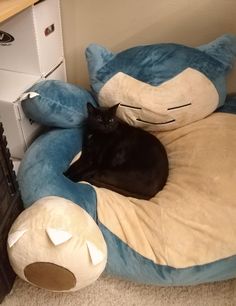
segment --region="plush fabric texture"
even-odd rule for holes
[[[26,92],[22,101],[22,107],[27,117],[36,122],[45,125],[43,126],[56,127],[71,128],[82,125],[87,115],[87,103],[89,102],[96,106],[96,103],[91,93],[81,87],[58,80],[47,80],[37,83]]]
[[[236,98],[235,94],[230,94],[232,95],[228,95],[226,98],[225,104],[218,109],[219,112],[231,113],[236,114]]]
[[[128,198],[108,190],[100,188],[96,188],[98,206],[97,208],[99,221],[116,236],[138,253],[156,263],[177,268],[184,268],[204,264],[235,255],[236,245],[235,237],[236,231],[235,219],[236,215],[236,205],[234,199],[236,195],[235,185],[236,177],[236,162],[235,158],[236,146],[236,120],[235,115],[217,113],[205,119],[179,129],[158,135],[166,147],[170,164],[170,175],[165,188],[149,201]],[[217,125],[224,126],[224,129],[217,130]],[[222,212],[222,204],[224,208]]]
[[[218,107],[224,104],[226,95],[225,80],[227,74],[231,68],[236,55],[236,35],[223,35],[211,43],[195,48],[171,43],[137,46],[115,54],[100,45],[92,44],[86,49],[86,53],[91,85],[101,105],[110,106],[119,103],[123,106],[118,115],[130,124],[154,131],[175,129],[203,118],[210,114]]]
[[[138,282],[163,285],[169,285],[194,284],[231,278],[236,276],[236,247],[235,242],[236,228],[235,224],[236,212],[235,200],[236,194],[234,183],[236,179],[236,165],[235,161],[236,147],[236,134],[235,115],[219,112],[199,121],[175,130],[156,134],[162,141],[167,150],[170,166],[170,174],[166,185],[162,191],[149,201],[127,198],[105,189],[94,187],[84,182],[74,183],[64,177],[63,173],[74,157],[81,149],[82,128],[68,129],[55,129],[43,135],[35,141],[28,151],[19,169],[18,179],[23,200],[27,208],[40,198],[50,196],[58,196],[73,201],[89,213],[98,225],[103,235],[107,245],[108,255],[105,272]],[[236,100],[232,98],[228,103],[232,109],[235,104]]]
[[[27,212],[40,200],[45,201],[52,196],[71,201],[79,206],[94,220],[103,236],[108,251],[105,273],[144,283],[160,285],[189,285],[232,278],[236,276],[236,222],[236,190],[234,184],[236,180],[236,116],[236,96],[226,98],[225,78],[233,63],[236,53],[236,37],[232,35],[225,35],[209,44],[195,48],[174,44],[163,44],[135,47],[116,54],[96,45],[91,46],[86,50],[92,87],[101,105],[112,105],[119,102],[118,115],[129,123],[145,128],[161,139],[168,153],[169,165],[169,176],[165,188],[149,201],[140,200],[123,196],[102,188],[97,188],[85,182],[74,183],[64,176],[64,172],[77,154],[81,151],[84,128],[82,123],[87,114],[85,107],[88,101],[97,104],[91,94],[84,89],[52,81],[38,84],[23,104],[26,114],[35,121],[55,128],[37,138],[27,151],[19,168],[18,180],[23,201]],[[37,258],[37,248],[32,253],[31,245],[26,243],[20,247],[18,254],[24,253],[23,257]],[[55,209],[48,210],[48,218],[39,212],[36,221],[43,220],[43,230],[54,219]],[[35,224],[34,214],[25,220],[20,214],[17,222],[21,225]],[[15,266],[21,265],[21,256],[13,256]],[[43,263],[50,263],[51,257],[45,252]],[[63,259],[63,254],[57,250],[55,258]],[[66,220],[74,213],[68,209]],[[97,271],[90,271],[92,280]],[[66,221],[66,226],[70,229],[70,222]],[[58,205],[56,199],[52,204]],[[68,271],[72,272],[68,263]]]
[[[73,158],[82,148],[82,128],[72,129],[54,129],[40,136],[31,146],[26,153],[20,165],[18,177],[21,192],[25,207],[32,205],[37,199],[48,196],[57,196],[66,198],[79,205],[87,211],[94,218],[96,218],[96,194],[93,187],[88,184],[82,183],[74,184],[62,174],[67,169],[69,164]]]
[[[58,291],[74,291],[88,285],[99,277],[106,265],[107,253],[106,243],[102,234],[94,220],[88,213],[78,205],[64,198],[51,196],[42,198],[37,201],[20,215],[15,221],[8,235],[8,253],[11,264],[15,272],[24,280],[49,290]]]

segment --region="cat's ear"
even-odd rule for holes
[[[116,112],[119,106],[119,102],[118,104],[116,104],[110,108],[111,111],[113,115],[116,115]]]
[[[95,110],[95,108],[89,101],[87,104],[87,108],[88,114],[93,114]]]

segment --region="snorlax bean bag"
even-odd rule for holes
[[[18,180],[25,209],[13,224],[8,236],[8,253],[11,264],[18,276],[36,286],[55,291],[73,291],[92,283],[102,272],[142,283],[161,285],[190,285],[232,278],[236,276],[236,141],[236,96],[226,98],[225,81],[236,56],[236,38],[232,35],[225,35],[206,45],[195,48],[174,44],[159,44],[134,48],[114,54],[101,47],[93,45],[88,48],[87,53],[93,95],[80,87],[58,81],[42,81],[32,88],[23,96],[22,107],[29,118],[53,128],[36,139],[25,154],[18,173]],[[93,186],[85,182],[74,183],[62,175],[81,150],[87,101],[96,105],[95,94],[99,104],[109,106],[119,102],[118,115],[129,123],[149,130],[161,140],[167,151],[169,162],[169,176],[164,189],[148,201],[123,196],[110,190]]]

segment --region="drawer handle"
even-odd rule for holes
[[[56,25],[52,24],[46,28],[44,32],[45,36],[49,36],[51,34],[55,31],[55,26]]]

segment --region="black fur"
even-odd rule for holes
[[[87,109],[88,107],[87,129],[82,150],[82,154],[78,161],[72,164],[64,174],[73,181],[86,181],[96,186],[107,188],[124,195],[138,198],[147,199],[151,198],[164,187],[168,176],[168,161],[166,152],[164,147],[158,139],[151,134],[141,129],[129,125],[116,116],[117,105],[110,108],[95,108],[88,102]]]

